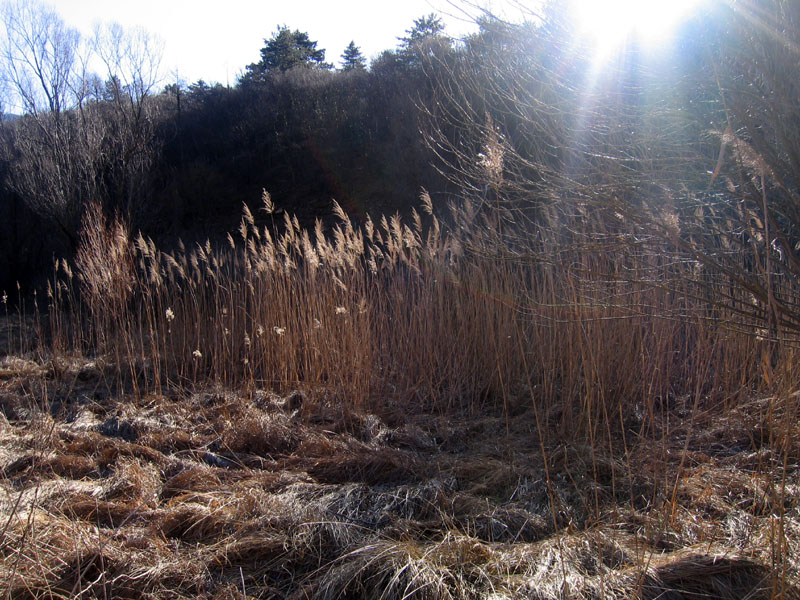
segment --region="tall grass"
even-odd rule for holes
[[[51,292],[51,351],[90,353],[112,363],[137,394],[158,393],[168,386],[190,386],[211,381],[243,389],[268,388],[281,392],[301,387],[325,395],[345,409],[391,404],[410,410],[504,410],[527,405],[564,431],[593,438],[608,428],[654,430],[659,410],[678,404],[732,410],[741,401],[795,386],[794,349],[786,338],[779,360],[767,354],[771,346],[752,311],[735,311],[729,296],[722,303],[713,295],[722,288],[751,304],[758,299],[716,283],[725,274],[703,273],[703,265],[682,255],[663,238],[647,237],[620,214],[613,218],[583,205],[551,207],[534,231],[501,226],[490,209],[468,201],[450,208],[442,225],[425,193],[421,209],[406,223],[397,215],[356,226],[337,205],[338,224],[326,232],[320,222],[311,232],[287,214],[278,225],[270,215],[256,219],[246,206],[239,230],[224,249],[206,244],[169,255],[139,235],[134,241],[119,221],[107,222],[97,210],[88,213],[74,269],[62,263]],[[265,194],[267,213],[274,208]]]

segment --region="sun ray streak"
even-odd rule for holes
[[[598,59],[606,59],[617,51],[628,42],[634,39],[645,44],[657,44],[663,42],[686,17],[699,7],[703,0],[607,0],[601,3],[594,0],[571,0],[570,8],[583,35],[594,44]]]

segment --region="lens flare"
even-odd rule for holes
[[[664,40],[691,13],[698,8],[701,0],[571,0],[570,7],[581,33],[593,42],[599,54],[604,55],[612,52],[634,37],[645,44],[654,44]]]

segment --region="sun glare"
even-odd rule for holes
[[[699,0],[571,0],[571,7],[583,35],[593,40],[600,54],[606,54],[612,52],[634,36],[646,43],[657,43],[664,40],[676,26],[698,6]]]

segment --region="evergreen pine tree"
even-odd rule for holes
[[[407,37],[398,38],[400,42],[400,53],[412,51],[415,46],[425,41],[442,36],[445,28],[441,18],[434,13],[427,15],[415,20],[412,28],[406,31]]]
[[[351,41],[341,56],[342,71],[365,70],[366,66],[366,61],[359,47],[355,45],[354,41]]]
[[[424,57],[432,55],[451,48],[451,39],[444,34],[445,27],[440,17],[433,13],[415,20],[412,28],[406,31],[407,36],[399,38],[398,56],[404,64],[412,68],[420,67]]]
[[[246,66],[246,72],[241,81],[253,81],[261,79],[265,74],[277,71],[284,72],[298,66],[328,69],[332,67],[325,62],[325,49],[317,49],[317,42],[310,40],[307,33],[296,30],[292,31],[286,26],[279,26],[277,32],[268,40],[264,39],[265,45],[261,50],[261,61]]]

